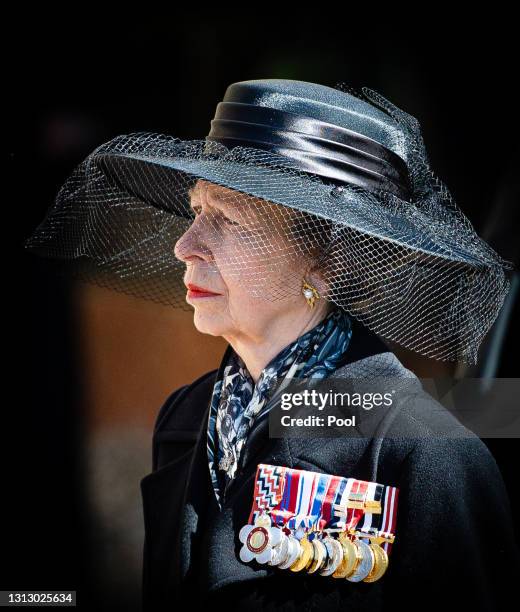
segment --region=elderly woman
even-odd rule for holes
[[[175,253],[186,265],[187,301],[194,305],[194,325],[203,333],[222,336],[230,343],[219,368],[174,392],[161,409],[154,434],[154,472],[142,480],[147,532],[144,582],[146,603],[159,610],[163,601],[200,601],[235,609],[295,609],[312,604],[318,609],[376,609],[402,599],[402,591],[445,600],[448,588],[451,602],[463,598],[479,609],[495,609],[504,591],[504,573],[514,560],[513,537],[507,497],[497,466],[484,444],[432,401],[418,395],[383,440],[349,438],[269,440],[265,414],[270,390],[285,376],[358,377],[363,370],[393,378],[413,376],[377,336],[330,302],[318,298],[315,307],[305,294],[269,301],[250,296],[244,286],[244,274],[219,257],[242,250],[246,221],[255,226],[270,203],[258,209],[251,199],[205,181],[198,181],[191,193],[195,220],[175,245]],[[239,528],[248,522],[258,464],[274,464],[315,472],[354,475],[358,478],[392,483],[401,490],[396,531],[397,539],[386,576],[377,584],[348,583],[242,565],[237,553]],[[302,260],[287,258],[266,290],[275,295],[282,278],[292,283],[299,277],[326,294],[326,274]],[[267,232],[280,245],[269,252],[290,251],[283,239],[282,225],[266,213]],[[506,533],[501,536],[502,546],[485,533],[489,509]],[[212,253],[217,215],[225,226]],[[250,262],[253,277],[266,264],[260,253],[256,267]],[[190,450],[186,441],[196,432]]]
[[[171,393],[158,413],[153,438],[153,471],[141,481],[145,526],[143,601],[146,610],[170,610],[181,605],[208,605],[240,610],[376,610],[465,605],[474,610],[502,609],[519,563],[508,499],[497,464],[481,440],[424,391],[417,377],[401,363],[389,346],[390,341],[437,359],[474,360],[477,346],[495,318],[508,287],[501,270],[507,264],[478,238],[439,180],[429,170],[416,121],[370,89],[361,94],[297,81],[261,80],[230,85],[204,143],[141,135],[118,138],[95,151],[58,199],[57,211],[31,243],[40,247],[61,223],[62,236],[76,237],[78,252],[97,260],[118,278],[140,279],[144,297],[157,297],[166,285],[159,283],[174,268],[170,251],[182,266],[182,288],[199,332],[222,337],[229,343],[219,367]],[[371,384],[377,379],[391,381],[399,391],[393,405],[360,422],[348,436],[269,437],[270,418],[280,406],[280,392],[297,379],[309,387],[317,381]],[[70,213],[81,192],[89,223]],[[97,227],[97,240],[84,237],[86,228]],[[130,215],[122,224],[120,212],[127,209]]]

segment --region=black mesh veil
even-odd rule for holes
[[[339,83],[337,88],[377,105],[400,127],[395,149],[408,166],[413,196],[407,201],[388,191],[371,191],[352,184],[337,184],[297,168],[289,157],[252,147],[231,147],[209,140],[183,140],[167,135],[142,132],[119,136],[98,147],[69,176],[46,215],[24,246],[42,256],[55,259],[60,270],[76,278],[174,307],[192,310],[186,299],[185,278],[214,291],[240,290],[255,300],[302,300],[302,279],[312,277],[321,297],[344,309],[381,336],[434,359],[475,362],[479,344],[497,316],[509,286],[504,270],[513,267],[482,240],[454,201],[445,185],[431,172],[418,121],[369,88],[359,91]]]

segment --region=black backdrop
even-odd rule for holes
[[[264,15],[241,16],[207,12],[177,15],[174,11],[122,12],[109,20],[103,10],[82,4],[71,13],[19,14],[7,21],[4,57],[4,122],[9,135],[3,154],[9,188],[2,207],[10,216],[4,223],[4,350],[5,362],[2,495],[2,589],[77,589],[85,608],[114,609],[117,602],[97,590],[90,573],[96,557],[85,535],[89,517],[82,450],[86,426],[80,413],[71,410],[82,393],[74,360],[74,324],[68,306],[68,287],[47,271],[44,263],[23,251],[21,244],[39,222],[66,176],[94,147],[120,133],[145,130],[170,133],[181,138],[205,137],[216,105],[230,82],[258,78],[291,78],[333,85],[341,79],[355,86],[369,85],[420,119],[433,168],[446,181],[459,204],[479,232],[484,232],[495,210],[494,245],[505,258],[517,259],[518,147],[517,100],[513,91],[518,56],[507,14],[487,15],[479,22],[456,24],[443,16],[400,27],[383,17],[375,24],[373,13],[319,14],[316,7],[300,16],[281,17],[266,7]],[[517,516],[519,504],[516,488],[518,440],[486,440],[501,467]],[[519,315],[516,307],[498,375],[520,376],[515,347]]]

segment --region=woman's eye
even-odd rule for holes
[[[240,226],[240,224],[231,220],[223,214],[219,213],[214,213],[214,217],[216,217],[220,216],[223,220],[226,225],[235,226]],[[197,217],[201,214],[202,210],[200,206],[193,206],[192,209],[194,216]]]
[[[240,224],[229,219],[230,218],[224,217],[224,220],[226,224],[233,226],[239,226]]]

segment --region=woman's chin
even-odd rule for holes
[[[194,325],[199,332],[215,336],[221,336],[225,331],[225,326],[219,313],[214,313],[201,311],[195,307],[194,316]]]

